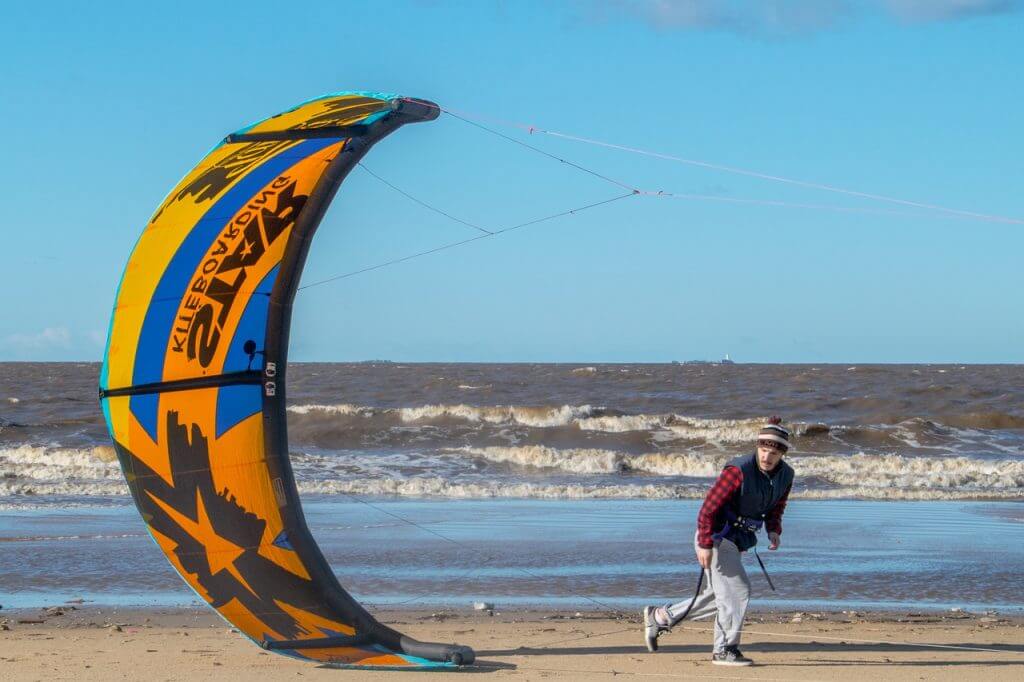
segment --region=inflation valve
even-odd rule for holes
[[[256,350],[256,342],[251,339],[245,341],[243,348],[244,353],[249,356],[249,361],[247,370],[252,370],[252,365],[257,354],[263,355],[263,351]]]

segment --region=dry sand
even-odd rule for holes
[[[664,637],[659,654],[646,653],[637,615],[580,614],[571,618],[551,613],[407,612],[377,614],[382,620],[415,637],[437,641],[456,641],[476,648],[478,664],[459,673],[431,673],[430,680],[475,673],[502,679],[604,679],[612,676],[733,680],[1001,680],[1024,679],[1024,619],[957,613],[935,615],[814,613],[758,614],[749,617],[742,650],[758,664],[751,668],[726,668],[709,664],[710,624],[697,622]],[[70,605],[48,610],[0,612],[0,680],[105,680],[264,680],[311,679],[400,680],[426,673],[337,670],[266,653],[228,627],[209,610],[109,610]],[[911,643],[931,643],[950,648],[920,647]]]

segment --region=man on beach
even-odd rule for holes
[[[707,495],[698,515],[695,545],[697,559],[703,571],[696,596],[664,607],[646,606],[643,611],[645,644],[650,652],[658,651],[658,637],[686,618],[696,619],[716,613],[712,664],[747,667],[753,663],[739,651],[741,631],[750,593],[750,581],[741,562],[741,553],[757,545],[757,531],[766,526],[771,550],[778,550],[782,528],[782,518],[794,478],[793,469],[781,459],[790,447],[790,432],[782,426],[780,417],[772,417],[759,432],[755,454],[734,458],[726,465]]]

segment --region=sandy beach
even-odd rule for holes
[[[748,620],[743,649],[758,664],[751,668],[724,668],[709,664],[710,623],[692,623],[662,638],[662,651],[650,655],[642,645],[638,617],[633,614],[561,614],[541,611],[497,612],[408,612],[381,613],[379,617],[418,638],[467,643],[477,649],[478,663],[457,673],[433,673],[442,677],[473,672],[509,679],[587,679],[622,676],[662,678],[794,680],[862,680],[869,676],[887,680],[999,680],[1016,678],[1024,672],[1024,618],[956,612],[927,614],[795,612],[753,614]],[[422,673],[347,671],[325,668],[264,652],[227,626],[210,610],[113,610],[67,605],[40,610],[2,611],[0,630],[0,678],[11,680],[225,680],[338,679],[339,675],[364,679],[406,679]]]

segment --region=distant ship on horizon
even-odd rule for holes
[[[719,361],[697,360],[687,360],[682,362],[674,360],[671,364],[676,365],[682,364],[683,365],[732,365],[737,364],[729,357],[731,356],[727,353],[723,359]]]

